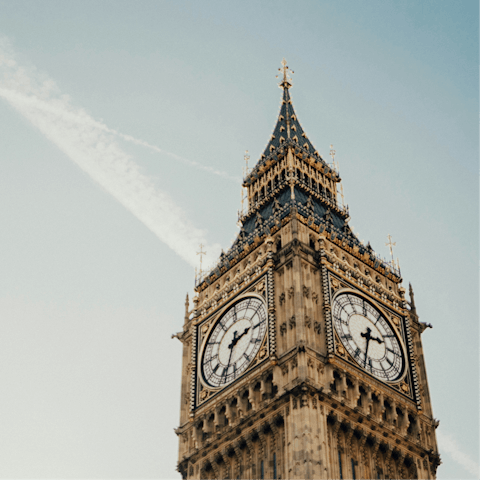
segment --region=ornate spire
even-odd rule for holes
[[[305,155],[314,157],[317,161],[319,160],[325,163],[308,138],[298,120],[290,97],[289,90],[292,87],[291,76],[294,72],[290,70],[285,59],[282,60],[282,68],[279,68],[280,73],[277,78],[281,77],[281,81],[278,87],[283,88],[283,93],[280,111],[275,128],[262,156],[262,158],[266,158],[272,154],[276,155],[276,150],[284,143],[290,140],[305,150]]]

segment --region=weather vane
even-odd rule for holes
[[[281,74],[283,78],[282,83],[281,81],[280,86],[283,86],[284,84],[291,85],[291,74],[294,74],[294,71],[290,69],[289,68],[285,59],[284,57],[281,63],[282,67],[278,69]],[[281,77],[277,73],[276,78],[277,78]]]

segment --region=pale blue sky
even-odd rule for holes
[[[274,78],[283,56],[295,72],[291,93],[300,123],[325,159],[333,142],[355,231],[380,254],[387,257],[387,233],[393,236],[406,288],[412,281],[420,320],[434,324],[423,336],[432,400],[442,439],[439,478],[475,478],[478,470],[479,353],[478,344],[478,1],[264,1],[260,2],[198,1],[0,1],[0,222],[0,313],[2,319],[0,341],[0,476],[51,478],[176,478],[177,440],[172,430],[178,422],[181,344],[169,338],[182,327],[185,292],[192,292],[196,244],[205,240],[210,255],[216,243],[226,250],[236,234],[244,150],[249,149],[252,163],[259,158],[275,124],[281,95]]]

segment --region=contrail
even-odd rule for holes
[[[239,184],[241,183],[241,179],[230,175],[228,173],[203,165],[196,161],[188,159],[171,152],[162,149],[145,141],[123,133],[109,127],[103,123],[96,120],[91,117],[80,108],[74,111],[67,110],[59,107],[50,101],[46,101],[34,96],[19,92],[13,89],[0,88],[0,96],[12,103],[13,101],[17,105],[21,105],[25,108],[35,108],[44,112],[55,115],[72,123],[87,124],[100,130],[117,136],[127,141],[147,148],[158,153],[163,154],[194,167],[225,178]]]
[[[156,189],[151,179],[142,173],[139,166],[115,142],[115,135],[126,137],[92,118],[84,109],[74,106],[67,95],[61,94],[54,81],[32,69],[27,69],[19,65],[6,42],[2,41],[0,45],[0,96],[8,102],[13,108],[27,119],[96,182],[123,205],[183,259],[193,266],[198,262],[196,251],[200,243],[207,244],[206,232],[195,227],[186,216],[185,212],[166,193]],[[214,261],[220,252],[220,245],[207,245],[208,262]],[[131,137],[129,141],[142,142]],[[145,143],[150,148],[158,148]]]
[[[480,467],[477,462],[472,459],[465,453],[461,449],[453,437],[447,433],[443,432],[440,427],[437,431],[436,434],[439,445],[440,452],[444,452],[450,456],[453,460],[476,478],[480,478]]]

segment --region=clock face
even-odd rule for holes
[[[402,377],[405,367],[404,352],[399,339],[382,313],[369,302],[363,298],[353,293],[343,293],[334,298],[332,311],[336,331],[346,349],[359,365],[372,375],[383,381],[393,382],[398,380]]]
[[[207,341],[201,362],[203,378],[212,387],[222,387],[228,385],[239,377],[247,368],[253,360],[258,352],[265,336],[267,325],[267,311],[264,303],[256,297],[247,297],[238,302],[228,309],[224,315],[217,321]]]

